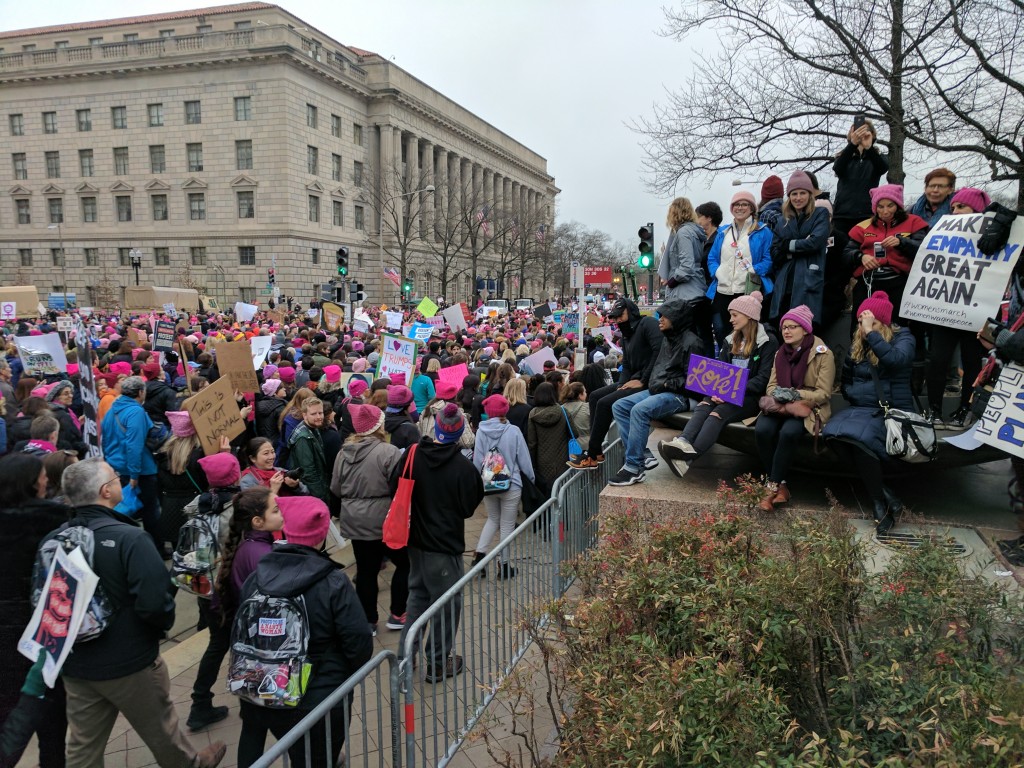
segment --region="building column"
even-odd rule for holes
[[[418,138],[410,133],[405,133],[403,137],[405,144],[405,160],[404,177],[405,181],[402,189],[398,190],[397,194],[412,192],[421,188],[420,181],[418,153]],[[404,206],[406,215],[410,217],[409,228],[411,233],[418,232],[423,202],[419,195],[410,195],[399,200]]]
[[[423,211],[423,215],[421,219],[420,236],[424,238],[433,236],[434,214],[437,199],[440,195],[434,179],[434,146],[431,141],[423,140],[422,147],[422,162],[424,186],[435,185],[435,194],[425,196]]]

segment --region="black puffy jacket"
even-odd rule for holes
[[[281,413],[287,405],[287,400],[275,397],[264,397],[258,394],[254,409],[255,413],[254,418],[255,432],[258,437],[265,437],[271,440],[276,444],[280,437],[279,420]]]
[[[621,386],[631,380],[639,380],[646,386],[649,381],[653,367],[664,337],[655,318],[641,315],[638,307],[630,300],[626,300],[627,321],[617,324],[623,336],[623,349],[622,366],[617,383]]]
[[[179,404],[178,393],[164,381],[159,379],[146,382],[146,398],[143,406],[153,422],[169,425],[169,421],[166,416],[166,411],[177,411]]]
[[[663,333],[664,341],[661,346],[651,372],[648,387],[651,394],[658,394],[666,392],[682,394],[685,389],[690,353],[700,354],[703,349],[703,343],[693,330],[694,326],[693,308],[690,303],[675,299],[662,304],[658,311],[671,322],[672,327]]]

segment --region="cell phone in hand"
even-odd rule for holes
[[[885,248],[881,243],[877,242],[873,244],[873,248],[875,259],[885,258]]]
[[[858,129],[864,126],[866,122],[866,115],[862,113],[859,113],[854,116],[853,125],[854,129]]]
[[[986,341],[995,346],[998,334],[1006,327],[996,320],[989,318],[979,334],[979,338]]]

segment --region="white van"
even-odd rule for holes
[[[521,310],[530,311],[535,304],[534,300],[530,298],[520,298],[515,300],[514,305],[514,310],[519,311]]]
[[[486,301],[484,306],[491,309],[497,309],[499,315],[509,314],[509,302],[505,299],[490,299]]]

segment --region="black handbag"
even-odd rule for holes
[[[521,500],[525,515],[528,516],[532,514],[550,499],[551,495],[550,489],[547,485],[539,476],[536,482],[530,480],[525,473],[521,472],[522,490]]]

